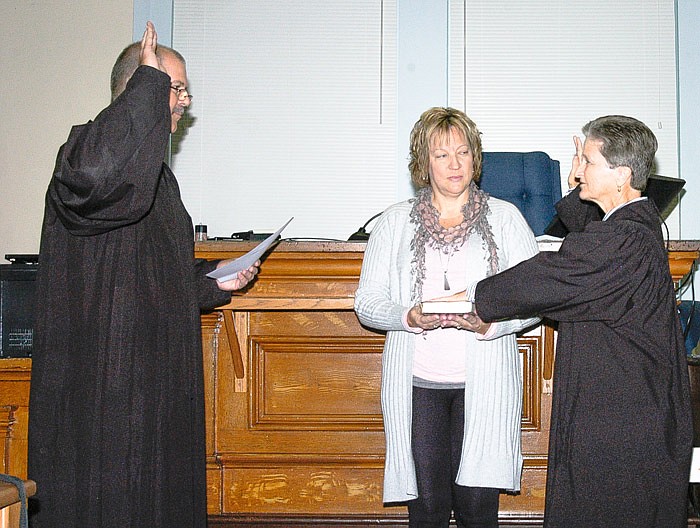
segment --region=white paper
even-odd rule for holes
[[[258,261],[276,240],[282,231],[291,221],[293,216],[281,227],[274,233],[264,240],[254,248],[247,253],[227,264],[207,274],[208,277],[216,279],[219,283],[234,279],[240,271],[247,269]]]
[[[438,301],[435,300],[431,301],[422,301],[422,312],[425,314],[439,314],[443,313],[448,314],[464,314],[472,312],[473,309],[471,301]]]
[[[541,235],[536,238],[537,242],[539,251],[548,251],[557,252],[560,248],[564,239],[547,235]]]

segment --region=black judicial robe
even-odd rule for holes
[[[142,527],[146,528],[206,527],[206,491],[203,375],[199,309],[228,303],[231,293],[222,292],[206,275],[217,263],[194,260],[192,221],[182,204],[176,179],[163,161],[170,133],[169,76],[145,65],[136,71],[123,93],[90,123],[73,128],[66,143],[61,147],[47,193],[40,252],[29,424],[29,477],[37,482],[38,513],[30,518],[33,528]]]
[[[630,203],[612,214],[608,220],[576,225],[582,203],[574,193],[558,203],[558,214],[571,231],[557,252],[544,252],[510,269],[478,283],[475,294],[475,307],[485,321],[538,314],[559,322],[546,495],[545,522],[546,528],[607,527],[681,528],[686,526],[687,491],[692,444],[692,425],[687,364],[671,277],[657,210],[649,200]]]

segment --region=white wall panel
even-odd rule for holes
[[[630,115],[644,121],[660,140],[656,160],[658,174],[678,177],[678,161],[674,0],[591,0],[581,3],[562,0],[450,0],[449,40],[450,44],[450,104],[465,110],[476,122],[483,134],[484,151],[521,151],[542,150],[561,162],[564,187],[574,150],[572,136],[581,135],[581,127],[591,119],[608,114]],[[667,221],[673,238],[678,236],[677,210]]]
[[[173,164],[182,188],[183,198],[195,222],[207,223],[210,236],[226,236],[238,230],[275,230],[291,216],[295,217],[283,236],[347,239],[366,219],[395,201],[396,191],[396,81],[396,9],[394,0],[359,0],[336,2],[313,0],[208,1],[176,0],[174,4],[173,45],[187,58],[189,82],[195,100],[189,113],[196,126],[185,129],[186,139],[175,138]]]

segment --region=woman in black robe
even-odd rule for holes
[[[682,528],[686,526],[687,491],[692,445],[692,425],[687,364],[658,210],[650,200],[641,196],[651,170],[657,146],[655,135],[641,122],[622,116],[608,116],[594,120],[584,127],[585,144],[575,137],[577,150],[568,184],[579,186],[556,206],[559,216],[570,232],[557,252],[544,252],[508,270],[474,284],[466,293],[479,315],[470,324],[538,314],[558,322],[558,330],[545,511],[545,528],[608,527]],[[588,205],[581,200],[596,203],[605,214],[602,221],[585,222]]]
[[[169,137],[190,101],[184,61],[176,51],[157,46],[155,31],[150,21],[142,41],[126,48],[115,65],[113,76],[114,101],[90,123],[74,127],[66,143],[61,147],[46,198],[39,267],[29,422],[29,477],[37,482],[36,509],[30,524],[36,528],[138,527],[142,528],[206,527],[206,491],[203,374],[199,310],[230,302],[230,290],[243,288],[258,270],[250,268],[231,281],[218,283],[204,275],[224,263],[194,259],[192,222],[181,201],[176,177],[163,162]]]

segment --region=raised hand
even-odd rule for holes
[[[157,46],[157,34],[154,26],[152,22],[148,20],[141,42],[141,49],[139,59],[139,64],[150,66],[154,68],[162,70],[160,63],[156,54]]]
[[[572,189],[578,185],[578,180],[576,176],[583,161],[583,144],[581,140],[578,136],[574,136],[573,138],[576,151],[573,158],[572,163],[572,167],[570,173],[568,177],[568,185],[569,189]]]

